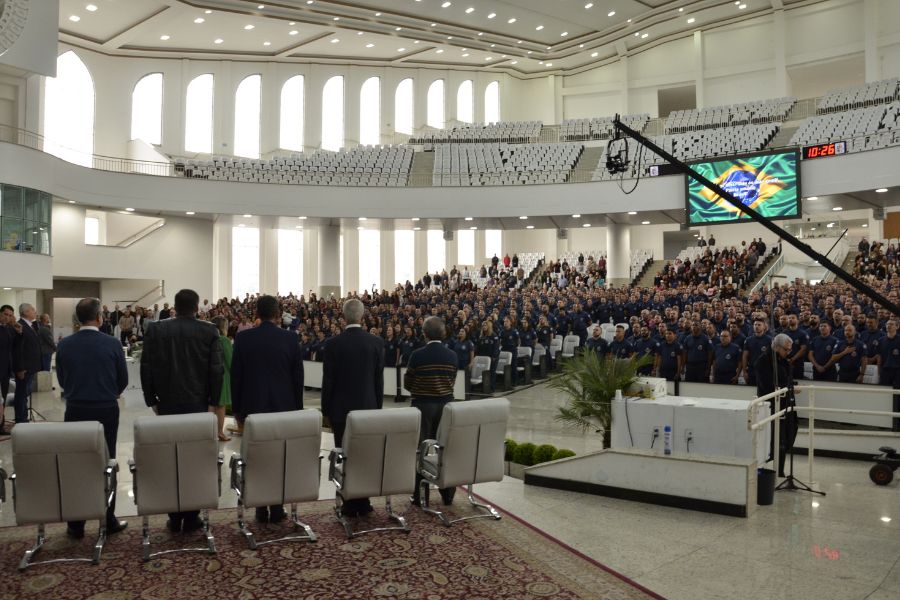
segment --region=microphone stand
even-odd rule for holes
[[[789,449],[786,443],[783,452],[789,453],[789,468],[788,473],[782,482],[775,487],[775,491],[803,491],[825,496],[825,492],[811,488],[809,485],[801,481],[794,476],[794,459],[793,444]],[[793,376],[789,374],[787,401],[789,411],[784,415],[785,427],[782,427],[781,434],[787,440],[788,431],[786,429],[789,414],[796,414]],[[781,444],[781,439],[776,442]]]

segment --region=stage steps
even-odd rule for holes
[[[646,271],[636,283],[634,287],[643,288],[648,288],[653,287],[655,277],[663,268],[668,261],[666,260],[654,260],[649,266]]]
[[[433,185],[433,177],[435,154],[433,151],[424,151],[422,152],[415,152],[413,162],[410,169],[409,184],[412,187],[429,187]]]

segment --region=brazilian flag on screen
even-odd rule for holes
[[[800,194],[798,171],[798,152],[793,151],[752,155],[691,164],[691,169],[713,181],[737,198],[741,203],[754,209],[763,216],[774,219],[799,217],[800,208],[799,202]],[[687,177],[687,208],[689,224],[706,224],[727,222],[750,218],[736,207],[692,178]]]

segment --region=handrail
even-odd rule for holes
[[[134,301],[135,306],[143,300],[158,291],[157,298],[161,298],[165,296],[165,280],[159,280],[159,285],[158,285],[147,292]]]
[[[106,246],[110,247],[127,248],[141,239],[165,225],[165,219],[160,218],[141,230],[127,237],[118,243]]]
[[[828,258],[832,251],[848,232],[850,228],[845,228],[837,238],[829,250],[825,253],[825,257]]]
[[[757,282],[750,290],[750,294],[753,294],[765,284],[770,284],[775,275],[784,267],[784,255],[782,251],[778,255],[776,259],[768,269],[762,274]]]

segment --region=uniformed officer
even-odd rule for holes
[[[635,337],[632,343],[636,357],[651,356],[656,356],[659,344],[655,339],[651,337],[649,328],[646,326],[641,326],[639,335]],[[638,375],[650,376],[654,365],[652,363],[638,369]]]
[[[616,358],[630,358],[634,351],[632,345],[625,337],[625,328],[621,325],[617,325],[616,327],[614,339],[609,345],[609,351],[610,355]]]
[[[550,350],[551,343],[554,336],[553,330],[546,315],[541,315],[536,331],[537,341],[546,350],[547,364],[549,368],[553,369],[554,358]]]
[[[496,365],[499,357],[500,347],[499,338],[493,333],[493,321],[485,321],[482,328],[475,350],[476,356],[485,356],[491,358],[491,368],[490,366],[492,390],[494,388],[496,377]]]
[[[868,362],[866,344],[857,338],[855,325],[849,324],[844,327],[844,339],[839,341],[831,361],[838,365],[838,381],[844,383],[862,383]]]
[[[594,328],[593,335],[584,343],[587,350],[596,352],[599,356],[603,357],[609,350],[608,344],[602,336],[601,328],[598,326]]]
[[[806,359],[810,341],[808,336],[805,331],[799,327],[799,320],[795,314],[790,314],[788,317],[788,326],[785,332],[792,340],[792,347],[790,355],[788,357],[788,362],[791,367],[793,379],[798,380],[803,378],[804,370],[804,363]]]
[[[685,381],[692,382],[709,382],[709,368],[713,354],[711,340],[701,331],[700,322],[693,322],[691,326],[691,333],[683,338],[682,344],[685,350]]]
[[[580,341],[578,345],[583,346],[588,338],[587,329],[591,324],[591,319],[587,312],[584,311],[581,304],[576,304],[572,313],[570,316],[572,329],[573,334],[578,336]]]
[[[819,381],[835,381],[837,377],[837,371],[833,360],[832,360],[837,341],[831,334],[831,327],[828,321],[822,321],[819,326],[819,335],[811,341],[811,348],[808,354],[810,362],[813,364],[813,379]]]
[[[720,335],[720,342],[715,348],[715,356],[713,366],[713,382],[719,384],[733,384],[737,383],[740,372],[741,360],[741,350],[732,340],[730,332],[724,329]]]
[[[458,369],[465,370],[469,368],[474,359],[474,355],[475,347],[472,341],[467,339],[465,328],[460,328],[457,338],[457,341],[453,349],[457,356],[458,360]]]
[[[683,347],[677,342],[675,331],[671,329],[667,329],[665,335],[665,341],[658,346],[657,353],[657,358],[655,368],[656,375],[671,381],[675,381],[682,370],[684,361],[683,352]]]
[[[754,371],[756,363],[760,356],[768,354],[771,350],[772,337],[766,333],[767,325],[765,321],[761,319],[756,319],[753,324],[754,335],[746,339],[744,343],[742,360],[743,362],[743,371],[745,383],[749,385],[756,385],[756,377]]]

